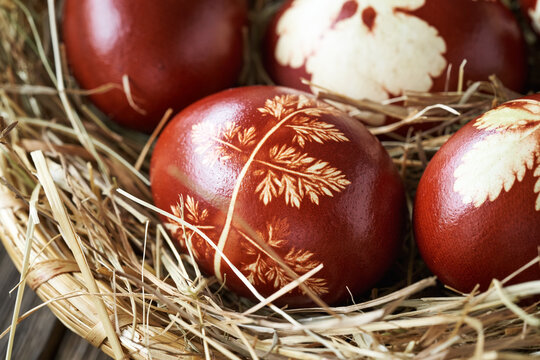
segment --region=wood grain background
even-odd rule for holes
[[[98,349],[93,347],[87,342],[63,326],[54,316],[48,308],[44,307],[31,315],[20,323],[17,327],[12,356],[12,360],[80,360],[101,360],[110,358]],[[20,276],[2,245],[0,245],[0,330],[1,333],[11,325],[13,311],[16,295],[16,291],[9,293],[17,284]],[[21,315],[42,303],[32,290],[26,287],[21,309]],[[0,341],[0,359],[5,358],[9,337],[7,333]]]

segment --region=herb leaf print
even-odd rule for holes
[[[180,195],[179,200],[176,204],[171,206],[171,213],[175,216],[184,219],[199,229],[208,231],[207,235],[211,235],[212,231],[214,230],[214,226],[204,224],[208,221],[209,214],[208,210],[203,208],[193,197],[188,195],[184,201],[184,196]],[[197,234],[193,230],[184,227],[179,223],[169,218],[165,225],[168,230],[172,233],[174,237],[180,241],[180,245],[185,248],[190,248],[193,252],[193,256],[197,259],[205,258],[209,255],[210,246]]]
[[[526,126],[533,126],[540,123],[540,104],[538,101],[527,99],[518,99],[506,103],[495,111],[489,111],[476,121],[474,125],[476,128],[484,130],[495,130],[499,131],[506,130],[517,130],[521,129],[525,130]],[[516,119],[521,119],[517,121]]]
[[[294,280],[285,271],[279,264],[255,243],[255,241],[243,234],[246,239],[243,246],[245,253],[249,259],[254,260],[242,264],[241,270],[246,274],[246,278],[254,285],[263,284],[271,284],[275,289],[279,289],[283,287]],[[275,250],[280,251],[287,242],[287,238],[290,234],[289,225],[286,219],[274,219],[267,224],[264,232],[257,232],[260,238]],[[283,258],[284,262],[299,276],[305,274],[320,265],[320,262],[314,259],[314,254],[306,250],[293,248],[289,249]],[[316,293],[320,295],[328,292],[327,281],[322,278],[311,277],[303,283]]]
[[[314,98],[299,94],[284,94],[265,99],[263,107],[257,108],[261,121],[253,127],[246,128],[240,119],[221,126],[209,122],[192,125],[191,138],[196,147],[195,152],[202,155],[204,163],[211,165],[217,162],[233,161],[239,159],[243,162],[235,181],[222,230],[216,245],[220,250],[224,249],[233,226],[233,219],[239,194],[246,176],[253,176],[261,178],[253,190],[263,204],[267,205],[275,198],[283,196],[285,203],[299,209],[302,202],[307,196],[312,204],[318,205],[320,197],[325,196],[332,197],[351,183],[343,172],[326,161],[311,156],[303,150],[307,142],[323,145],[329,142],[348,142],[349,140],[336,126],[321,119],[323,115],[344,115],[341,111],[330,105]],[[218,251],[214,257],[214,272],[221,281],[221,258]],[[278,132],[281,140],[289,134],[290,144],[277,144],[274,137]],[[264,130],[256,129],[259,123]]]
[[[253,175],[262,177],[255,190],[263,204],[267,205],[275,198],[283,195],[286,204],[298,208],[306,196],[312,203],[318,205],[321,196],[330,196],[343,190],[350,182],[342,172],[325,161],[313,158],[301,150],[309,141],[322,145],[328,142],[349,142],[348,138],[335,125],[319,120],[320,116],[325,113],[338,113],[339,110],[326,103],[312,99],[303,95],[282,95],[266,100],[264,107],[257,109],[263,116],[269,117],[278,122],[289,115],[290,119],[283,127],[282,131],[291,130],[292,142],[298,144],[299,148],[287,145],[273,145],[268,153],[268,161],[255,157],[253,161],[264,168],[253,170]],[[259,135],[255,127],[244,128],[234,123],[230,122],[221,127],[206,123],[193,125],[192,139],[197,146],[196,152],[204,155],[204,162],[212,166],[217,160],[222,162],[231,159],[233,153],[248,155],[251,149],[259,139]]]
[[[319,117],[323,114],[330,114],[339,113],[341,111],[327,103],[313,99],[304,95],[278,95],[271,99],[266,100],[264,107],[257,109],[264,116],[269,116],[278,121],[281,119],[301,110],[300,114],[316,117]]]
[[[253,173],[256,175],[260,175],[264,176],[263,180],[257,186],[255,191],[260,193],[259,199],[266,205],[271,201],[273,197],[278,197],[278,189],[277,187],[279,183],[279,177],[274,171],[270,170],[265,171],[261,170],[257,170]]]
[[[461,163],[454,173],[455,180],[454,190],[462,196],[463,203],[479,207],[488,200],[493,202],[504,191],[509,192],[516,182],[521,182],[528,171],[534,170],[533,175],[539,178],[532,190],[535,194],[539,193],[535,205],[535,210],[540,212],[540,103],[530,100],[517,100],[508,103],[499,108],[486,113],[475,122],[474,126],[485,131],[495,131],[479,142],[464,156]]]
[[[257,137],[257,133],[255,127],[244,128],[239,126],[233,122],[228,122],[222,127],[206,122],[193,125],[192,129],[191,138],[195,145],[195,153],[203,155],[203,163],[209,165],[213,165],[217,162],[223,162],[231,158],[232,152],[243,152],[250,149],[256,143]]]
[[[329,141],[340,142],[344,142],[348,141],[344,134],[333,125],[328,123],[319,121],[306,116],[296,116],[287,127],[290,128],[296,132],[293,138],[293,142],[297,143],[302,148],[305,146],[306,142],[315,142],[321,144]]]
[[[256,188],[256,192],[259,192],[259,198],[266,205],[275,197],[279,195],[284,195],[286,204],[294,207],[299,208],[302,201],[307,195],[313,204],[319,205],[319,196],[333,196],[333,192],[341,192],[350,182],[342,172],[342,171],[332,166],[327,162],[313,158],[293,147],[285,145],[280,146],[276,145],[271,148],[269,152],[270,162],[261,162],[269,168],[267,171],[258,171],[254,175],[262,175],[263,179]],[[276,173],[279,172],[280,176]]]

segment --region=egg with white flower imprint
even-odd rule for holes
[[[403,185],[392,161],[378,140],[362,125],[342,112],[308,94],[285,88],[265,86],[255,86],[228,90],[210,96],[191,105],[176,116],[159,137],[151,161],[151,186],[155,204],[160,208],[190,223],[194,228],[187,228],[175,219],[164,219],[167,228],[183,249],[189,251],[202,269],[225,283],[228,288],[244,296],[254,297],[242,279],[247,281],[263,296],[268,297],[299,277],[307,277],[303,286],[290,291],[275,302],[280,305],[305,306],[314,304],[308,294],[316,295],[328,303],[339,303],[372,287],[391,265],[400,247],[405,217],[405,202]],[[242,274],[234,273],[233,266]]]
[[[493,279],[502,280],[536,257],[540,246],[540,94],[507,102],[470,122],[449,139],[434,156],[425,170],[418,187],[414,209],[414,229],[418,247],[427,265],[445,284],[464,292],[471,291],[478,283],[485,290]],[[514,278],[513,283],[540,279],[540,267],[536,265]]]
[[[517,21],[509,9],[498,0],[288,0],[269,26],[265,51],[265,62],[270,75],[277,84],[288,86],[307,91],[317,91],[319,86],[352,98],[382,101],[401,95],[406,91],[435,91],[456,90],[460,75],[459,68],[466,59],[463,82],[486,80],[494,74],[508,87],[517,91],[523,88],[526,76],[526,63],[525,44]],[[311,87],[302,83],[302,77],[317,85]]]

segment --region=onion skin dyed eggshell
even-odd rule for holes
[[[540,32],[540,5],[537,0],[520,0],[520,4],[522,12],[529,20],[532,27],[538,35]]]
[[[89,95],[96,106],[122,126],[151,133],[169,107],[176,111],[207,95],[234,85],[243,65],[243,31],[247,17],[247,5],[245,0],[200,1],[176,0],[66,0],[63,19],[63,36],[69,65],[80,86],[85,89],[94,89],[109,83],[117,85],[115,89],[104,93]],[[144,115],[129,105],[123,89],[123,75],[128,75],[131,93],[136,106],[144,111]]]
[[[305,91],[318,90],[301,83],[301,78],[306,78],[315,84],[356,99],[367,98],[378,102],[401,95],[407,90],[426,92],[445,91],[447,83],[447,68],[452,65],[448,86],[448,90],[456,90],[458,83],[460,66],[466,58],[464,85],[469,81],[486,80],[494,73],[508,87],[517,91],[523,88],[526,78],[526,49],[519,25],[511,12],[498,0],[419,0],[409,1],[387,0],[368,0],[364,1],[346,0],[329,1],[289,0],[271,22],[267,34],[265,61],[269,73],[277,84],[297,88]],[[380,126],[385,120],[381,118]]]
[[[157,142],[151,161],[151,187],[156,206],[177,215],[184,214],[184,218],[205,233],[249,280],[263,296],[269,296],[292,280],[268,253],[268,248],[276,252],[298,275],[302,275],[322,264],[323,268],[305,283],[325,301],[331,304],[345,301],[350,297],[347,286],[354,295],[370,289],[392,263],[401,245],[405,214],[404,190],[401,180],[391,160],[379,142],[360,124],[342,112],[304,93],[281,87],[256,86],[227,90],[198,101],[181,112],[168,124]],[[253,298],[250,292],[225,262],[198,234],[191,241],[192,252],[204,271],[225,281],[227,287],[241,295]],[[313,305],[311,299],[297,288],[274,303],[296,307]],[[176,221],[164,220],[168,229],[184,248],[186,243],[182,236],[182,229]]]
[[[418,186],[413,217],[415,235],[419,250],[428,266],[443,283],[463,292],[469,292],[479,283],[482,290],[487,289],[493,278],[502,280],[538,255],[540,243],[540,95],[534,95],[506,103],[467,124],[448,140],[435,155],[428,165]],[[517,277],[513,282],[519,282],[540,279],[540,267],[536,265]]]

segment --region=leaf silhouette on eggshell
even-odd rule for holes
[[[273,198],[278,196],[278,191],[279,177],[275,172],[270,169],[266,170],[256,170],[253,175],[262,175],[263,178],[256,188],[255,192],[259,192],[259,198],[266,206]]]
[[[287,95],[279,95],[265,101],[264,107],[258,108],[258,110],[261,114],[266,115],[273,117],[276,121],[291,114],[296,110],[296,106],[298,103],[298,96],[289,94]]]
[[[286,117],[295,113],[299,115],[318,117],[324,114],[343,114],[339,109],[323,101],[317,100],[311,97],[306,96],[302,94],[287,94],[283,95],[277,95],[274,97],[265,101],[264,107],[258,108],[258,111],[265,116],[269,116],[273,118],[274,121],[279,121]]]
[[[304,198],[308,197],[312,203],[318,205],[320,196],[327,196],[332,197],[334,193],[341,192],[350,182],[342,171],[332,166],[327,162],[314,158],[292,146],[284,145],[275,145],[269,151],[269,162],[258,161],[270,169],[256,171],[254,175],[262,175],[263,179],[256,188],[260,199],[266,205],[275,197],[283,195],[287,205],[299,208]]]
[[[244,128],[240,126],[235,122],[227,122],[222,126],[217,125],[207,122],[201,122],[192,126],[191,138],[195,145],[195,153],[203,155],[203,164],[213,165],[217,162],[223,162],[230,159],[233,151],[240,152],[246,151],[255,145],[257,138],[257,133],[255,127]]]
[[[299,209],[304,198],[308,197],[312,203],[318,205],[321,196],[333,196],[333,193],[342,191],[350,182],[343,173],[328,162],[312,157],[298,148],[287,145],[273,145],[268,152],[268,161],[257,158],[254,162],[264,165],[263,169],[254,170],[254,175],[262,178],[255,190],[262,202],[267,205],[276,197],[283,195],[286,203]],[[328,142],[348,142],[349,140],[343,133],[332,124],[320,120],[320,116],[324,114],[342,114],[342,112],[331,105],[303,95],[281,95],[267,100],[264,107],[258,109],[263,115],[271,116],[276,123],[288,116],[290,120],[285,124],[285,129],[291,129],[295,132],[292,141],[302,148],[309,142],[314,142],[322,145]]]
[[[507,103],[499,108],[488,112],[474,122],[474,126],[481,130],[493,132],[476,144],[463,157],[460,164],[455,171],[454,191],[461,195],[463,203],[479,207],[488,200],[493,202],[503,191],[509,192],[516,182],[521,182],[528,171],[534,170],[533,176],[539,177],[533,190],[534,194],[539,193],[535,205],[536,211],[540,211],[540,103],[532,100],[518,100]]]
[[[250,262],[242,264],[242,271],[246,274],[246,278],[254,285],[269,284],[276,290],[281,288],[294,280],[285,271],[274,259],[256,245],[255,241],[243,234],[247,241],[243,242],[243,248],[248,258],[254,259]],[[287,238],[290,234],[289,225],[287,219],[274,219],[266,224],[266,231],[258,231],[257,234],[263,241],[274,249],[279,252],[283,252],[283,248],[287,243]],[[283,258],[283,260],[296,274],[300,276],[312,270],[322,263],[314,259],[314,254],[307,250],[297,249],[292,246],[287,252]],[[311,277],[303,283],[317,294],[324,294],[328,292],[327,282],[324,278]]]
[[[295,0],[279,19],[276,29],[278,40],[274,55],[280,65],[295,68],[305,67],[306,72],[311,75],[311,82],[322,87],[345,94],[353,98],[367,98],[380,101],[390,98],[390,94],[402,94],[404,90],[427,91],[433,86],[433,78],[440,76],[447,67],[447,61],[444,55],[447,49],[445,42],[436,29],[427,22],[411,13],[425,5],[426,0],[364,0],[360,1],[342,0]],[[341,11],[349,6],[349,16],[340,17]]]
[[[210,235],[215,227],[207,224],[209,214],[208,210],[203,208],[193,197],[188,195],[185,200],[181,194],[177,203],[171,206],[171,213],[178,218],[184,219],[192,225],[196,226],[199,230],[208,232],[207,235]],[[194,258],[199,259],[207,257],[209,254],[210,247],[203,238],[192,230],[181,225],[182,224],[172,219],[167,218],[166,227],[180,243],[183,248],[190,248],[193,252]]]
[[[286,203],[299,209],[304,198],[308,197],[311,202],[318,205],[321,196],[330,196],[343,190],[350,182],[343,173],[328,162],[314,158],[290,145],[273,145],[268,152],[269,162],[258,157],[254,158],[255,163],[263,165],[263,169],[255,169],[252,174],[262,177],[255,190],[262,202],[267,205],[276,197],[283,195]],[[348,138],[335,125],[319,120],[322,114],[342,113],[337,109],[330,105],[307,96],[290,94],[276,96],[265,101],[264,107],[257,109],[262,115],[272,117],[274,122],[282,121],[286,117],[291,117],[282,130],[293,130],[292,142],[303,148],[308,141],[323,145],[328,142],[349,142]],[[195,152],[203,155],[203,163],[212,165],[217,161],[229,160],[234,152],[248,155],[248,150],[258,142],[258,134],[255,127],[244,128],[233,122],[228,122],[221,126],[203,122],[193,126],[191,137],[196,146]]]
[[[223,229],[217,241],[217,248],[223,251],[228,239],[242,182],[248,174],[260,179],[254,190],[263,204],[267,205],[275,198],[283,195],[286,204],[299,208],[306,196],[314,204],[318,205],[320,197],[325,196],[332,197],[351,183],[343,172],[326,161],[312,157],[296,147],[289,145],[276,145],[276,139],[272,136],[277,133],[287,135],[291,134],[290,143],[298,144],[302,149],[308,141],[322,145],[328,142],[345,142],[350,141],[336,126],[322,121],[320,117],[324,115],[343,116],[343,112],[332,106],[309,96],[298,94],[286,94],[267,98],[262,107],[256,108],[261,118],[255,125],[261,125],[265,130],[258,129],[254,126],[247,128],[238,121],[218,125],[205,121],[192,126],[191,139],[195,146],[195,153],[202,155],[203,163],[211,165],[218,161],[223,162],[230,159],[245,160],[234,186]],[[282,283],[283,274],[279,275],[279,267],[263,270],[259,270],[267,264],[260,257],[246,268],[255,274],[263,273],[278,283]],[[310,264],[311,257],[301,251],[294,250],[284,256],[288,259],[294,259],[302,264]],[[222,275],[219,251],[214,256],[214,270],[219,279]],[[322,288],[316,281],[313,286]]]
[[[484,130],[495,130],[499,131],[506,130],[521,130],[526,131],[527,127],[534,126],[540,122],[540,102],[530,99],[517,99],[506,103],[495,111],[489,111],[477,120],[474,124],[476,128]]]
[[[531,20],[531,23],[534,29],[537,33],[540,33],[540,3],[536,2],[536,4],[533,10],[533,8],[528,9],[528,14]]]
[[[292,119],[290,124],[286,125],[286,127],[290,128],[296,132],[293,138],[293,141],[303,148],[307,142],[315,142],[321,144],[331,141],[336,142],[345,142],[349,140],[343,133],[332,124],[305,116],[298,116]]]
[[[185,206],[186,211],[187,209],[187,220],[192,222],[193,224],[198,225],[203,224],[207,219],[209,214],[207,209],[201,209],[198,201],[196,201],[193,197],[188,195],[186,199]]]

